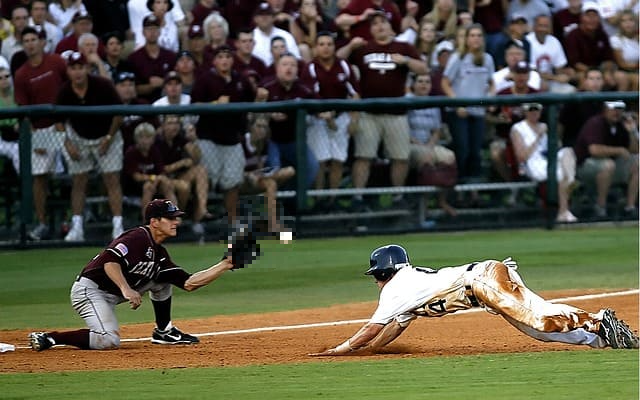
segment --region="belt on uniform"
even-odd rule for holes
[[[465,294],[471,303],[473,307],[480,307],[480,304],[477,299],[473,293],[471,285],[465,285]],[[468,272],[472,270],[478,264],[476,263],[472,263],[467,267],[466,271]]]
[[[78,275],[76,278],[76,282],[77,282],[81,285],[86,287],[98,289],[98,284],[92,280],[88,278]]]

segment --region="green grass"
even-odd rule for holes
[[[501,259],[511,255],[519,262],[521,274],[529,286],[536,291],[578,288],[638,288],[638,228],[603,228],[547,231],[543,230],[529,230],[435,234],[413,234],[296,241],[287,246],[271,241],[263,242],[264,255],[256,264],[247,269],[225,274],[220,280],[193,293],[175,290],[174,315],[175,320],[224,314],[248,313],[298,309],[373,300],[377,299],[377,290],[368,277],[363,276],[371,249],[383,244],[399,243],[407,248],[414,264],[433,266],[454,265],[489,258]],[[3,274],[0,283],[0,330],[26,328],[46,329],[82,326],[82,322],[69,305],[69,288],[83,265],[100,250],[95,248],[78,248],[1,252]],[[167,243],[174,261],[192,272],[216,262],[224,250],[221,244],[196,245]],[[133,312],[123,305],[117,309],[121,323],[153,321],[150,303],[145,299],[140,310]]]
[[[470,399],[551,399],[555,400],[584,398],[599,399],[638,400],[638,352],[605,350],[492,355],[414,359],[377,360],[359,362],[349,361],[245,367],[187,369],[167,369],[132,371],[98,371],[82,373],[19,374],[0,375],[3,399],[41,398],[78,400],[95,399],[133,398],[138,400],[185,399],[240,399],[244,400],[293,399],[341,399],[345,400],[376,399]]]

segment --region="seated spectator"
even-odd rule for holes
[[[75,14],[72,19],[73,29],[72,33],[62,39],[55,48],[55,52],[64,56],[64,55],[74,51],[78,51],[78,40],[81,35],[87,33],[92,33],[93,27],[93,17],[85,11],[80,11]],[[101,57],[105,57],[105,49],[103,43],[98,43],[98,53]]]
[[[480,23],[485,30],[486,42],[486,51],[496,60],[502,57],[503,53],[501,54],[502,43],[505,38],[503,33],[504,23],[507,19],[506,16],[508,3],[501,0],[480,0],[469,3],[469,10],[473,15],[475,22]]]
[[[270,65],[274,62],[271,50],[271,40],[277,36],[281,37],[285,40],[288,51],[298,59],[301,58],[297,44],[294,37],[288,32],[274,26],[275,18],[275,13],[269,3],[263,2],[258,7],[254,15],[254,21],[255,27],[253,31],[254,44],[253,55],[260,59],[266,65]]]
[[[62,30],[55,24],[47,20],[47,14],[48,2],[45,0],[32,0],[30,3],[30,18],[28,22],[29,26],[41,26],[45,31],[47,35],[47,42],[45,48],[45,53],[52,53],[63,36]]]
[[[268,119],[261,115],[254,115],[250,124],[250,129],[249,133],[245,134],[244,147],[247,159],[243,182],[240,188],[240,193],[245,194],[252,194],[263,193],[266,201],[266,205],[268,222],[268,228],[270,232],[280,232],[286,228],[279,223],[277,201],[277,195],[278,187],[292,178],[295,174],[295,169],[291,166],[281,168],[275,167],[265,167],[265,157],[263,155],[266,150],[266,141],[268,136],[269,126]]]
[[[299,3],[299,9],[293,15],[290,21],[289,30],[294,37],[299,48],[302,58],[305,62],[309,62],[313,57],[311,50],[315,45],[317,34],[324,31],[336,31],[332,21],[325,17],[319,9],[316,0],[301,0]]]
[[[438,40],[447,39],[451,39],[455,37],[456,30],[458,23],[456,4],[454,0],[436,0],[433,9],[422,18],[430,20],[435,24],[436,30],[436,37]]]
[[[441,145],[440,142],[442,138],[442,122],[440,109],[437,107],[414,109],[408,111],[408,119],[411,138],[410,153],[410,167],[419,171],[424,165],[436,166],[441,165],[449,165],[455,168],[456,164],[454,152]],[[419,74],[414,77],[412,87],[412,92],[407,94],[406,97],[428,96],[431,90],[431,77],[427,74]],[[438,205],[444,212],[450,216],[456,216],[457,212],[447,201],[447,191],[443,189],[438,192]]]
[[[108,71],[104,62],[97,52],[99,41],[95,35],[91,33],[84,33],[78,39],[78,51],[86,58],[89,69],[90,75],[100,76],[111,80],[111,75]]]
[[[182,51],[178,53],[175,67],[175,71],[180,79],[182,86],[182,94],[190,95],[195,79],[196,71],[195,73],[196,64],[194,56],[188,51]]]
[[[72,20],[75,14],[79,12],[88,12],[81,0],[54,0],[49,3],[48,10],[49,14],[54,24],[56,24],[63,32],[65,36],[72,33],[73,29],[73,25]]]
[[[564,47],[564,41],[569,32],[577,28],[580,21],[580,17],[582,12],[582,0],[568,0],[568,7],[554,12],[552,24],[553,26],[553,33],[555,37],[559,39]]]
[[[578,179],[589,187],[595,186],[596,194],[596,201],[594,207],[595,217],[604,218],[608,215],[607,204],[607,198],[612,184],[627,184],[624,213],[630,217],[638,218],[636,205],[638,200],[638,149],[637,122],[623,114],[626,106],[623,101],[607,101],[601,113],[588,119],[581,130],[574,147],[578,162]]]
[[[507,12],[507,18],[512,19],[516,16],[524,16],[527,27],[525,32],[528,32],[533,25],[534,18],[539,15],[544,15],[551,16],[551,11],[547,3],[543,0],[511,0]]]
[[[294,2],[289,1],[285,0],[266,0],[272,9],[274,14],[274,26],[285,31],[289,32],[290,30],[291,21],[293,20],[295,11],[294,8]],[[295,4],[301,3],[303,0],[297,0]]]
[[[23,49],[22,42],[22,32],[28,25],[29,12],[26,6],[21,6],[21,5],[14,8],[11,12],[11,24],[13,28],[13,33],[1,41],[1,51],[0,53],[10,64],[14,55],[15,54]],[[17,69],[12,68],[12,76]]]
[[[16,173],[20,174],[19,151],[19,145],[18,141],[19,137],[19,124],[17,118],[6,118],[0,120],[0,156],[8,157],[11,161]],[[4,109],[17,107],[14,98],[14,92],[9,69],[6,67],[0,67],[0,108]]]
[[[217,48],[224,45],[230,45],[229,40],[229,25],[225,18],[221,15],[214,12],[205,19],[202,26],[206,43],[204,51],[204,61],[205,65],[211,65],[211,61],[214,53]]]
[[[526,64],[529,75],[529,80],[526,84],[530,87],[537,90],[541,90],[541,78],[539,73],[535,71],[530,71],[526,59],[524,50],[516,44],[512,44],[506,48],[505,53],[506,66],[503,68],[498,70],[492,74],[492,81],[496,92],[498,92],[513,85],[514,83],[514,76],[516,67],[524,62]]]
[[[408,29],[396,38],[397,41],[404,41],[408,43],[412,43],[415,47],[423,60],[427,63],[428,67],[431,67],[437,65],[436,53],[435,50],[438,43],[436,32],[436,24],[427,18],[423,18],[420,23],[417,33],[411,29]]]
[[[236,49],[233,67],[235,71],[242,75],[250,78],[256,86],[260,81],[266,77],[266,67],[263,61],[252,54],[255,45],[255,41],[253,38],[253,31],[250,29],[238,30],[236,39],[234,43]]]
[[[135,45],[136,49],[144,45],[146,39],[143,33],[143,22],[145,18],[153,13],[154,0],[128,0],[127,6],[130,28],[134,35]],[[172,0],[163,0],[157,5],[161,8],[167,9],[162,16],[165,22],[158,26],[163,27],[167,27],[167,33],[174,30],[174,27],[177,27],[177,39],[179,40],[182,30],[186,33],[187,27],[187,23],[185,14],[181,6],[180,1],[175,2]],[[163,45],[165,43],[163,38]]]
[[[216,0],[197,0],[191,10],[192,19],[191,22],[191,26],[196,25],[201,26],[204,24],[204,20],[211,14],[215,12],[222,13],[222,11],[218,5]]]
[[[525,175],[530,179],[537,182],[544,182],[548,180],[547,169],[548,138],[547,131],[547,125],[543,122],[539,122],[542,110],[542,105],[538,103],[525,103],[521,105],[524,112],[524,120],[513,125],[510,135],[517,161],[522,168]],[[569,211],[569,199],[574,185],[576,172],[576,157],[572,148],[562,147],[557,154],[556,176],[558,187],[558,209],[556,221],[566,223],[577,222],[577,218]]]
[[[567,59],[562,45],[558,39],[551,35],[551,20],[549,16],[543,15],[535,17],[533,31],[526,35],[526,39],[530,46],[530,64],[533,65],[542,78],[542,87],[544,91],[548,91],[556,93],[572,93],[576,91],[576,87],[568,83],[573,79],[574,71],[567,64]]]
[[[276,36],[271,39],[271,52],[273,63],[265,69],[265,73],[264,81],[271,79],[275,76],[276,72],[276,68],[277,60],[284,54],[291,54],[288,50],[286,43],[283,37]],[[306,64],[302,59],[297,60],[298,66],[298,71],[302,72],[305,68]]]
[[[147,7],[158,20],[160,23],[160,35],[157,43],[162,47],[174,52],[179,52],[181,42],[180,37],[180,25],[185,26],[185,21],[178,22],[172,18],[170,12],[174,5],[173,0],[147,0]]]
[[[454,45],[451,41],[445,40],[437,44],[433,53],[435,57],[436,64],[432,66],[430,74],[431,76],[431,89],[430,96],[444,96],[445,94],[441,85],[443,74],[450,56],[454,51]]]
[[[386,15],[390,22],[392,31],[396,34],[403,33],[402,24],[402,15],[396,2],[389,0],[364,0],[360,1],[349,1],[346,6],[340,10],[334,21],[337,27],[342,31],[348,32],[348,38],[351,40],[357,37],[361,38],[366,41],[371,40],[372,36],[369,22],[371,17],[378,12],[382,11]]]
[[[164,92],[166,95],[160,98],[153,103],[154,106],[187,105],[191,104],[191,96],[183,93],[182,86],[182,81],[180,75],[175,71],[171,71],[165,76],[164,85]],[[189,131],[193,130],[198,118],[198,115],[184,115],[182,123],[182,127]]]
[[[613,50],[614,59],[620,71],[626,73],[628,80],[628,85],[626,88],[618,87],[621,91],[627,90],[634,91],[638,91],[638,72],[640,56],[640,50],[638,30],[638,17],[631,10],[626,10],[621,12],[619,19],[619,33],[610,37],[610,43]]]
[[[195,63],[195,75],[198,75],[203,69],[206,70],[210,64],[207,64],[205,57],[206,43],[204,29],[199,25],[190,25],[187,35],[188,36],[186,51],[189,51]]]
[[[529,32],[525,16],[515,14],[511,17],[505,30],[504,35],[496,51],[496,68],[499,69],[508,65],[508,60],[506,60],[506,54],[509,48],[515,45],[524,51],[523,60],[530,62],[530,43],[525,39],[525,35]]]
[[[143,123],[136,127],[134,134],[135,144],[127,149],[124,156],[123,167],[123,189],[125,195],[142,197],[140,202],[143,206],[141,210],[143,220],[144,218],[144,205],[148,204],[152,199],[159,196],[171,200],[174,204],[178,204],[173,183],[171,179],[165,174],[164,165],[160,151],[153,146],[156,138],[156,130],[151,124]]]
[[[104,65],[113,82],[114,80],[114,83],[118,75],[123,72],[130,72],[133,70],[128,61],[123,58],[124,38],[120,32],[116,31],[112,31],[104,35],[102,39],[105,44],[105,52]]]
[[[135,75],[131,72],[121,72],[116,78],[114,82],[116,91],[124,105],[148,105],[147,101],[138,97],[135,84]],[[123,153],[135,143],[134,138],[134,132],[136,127],[143,122],[147,122],[153,125],[157,124],[156,116],[152,115],[147,116],[135,115],[124,115],[122,123],[121,130],[123,141]]]
[[[197,137],[194,130],[190,136],[182,130],[180,117],[176,115],[164,115],[162,119],[160,134],[156,137],[155,147],[159,150],[164,166],[163,173],[170,178],[176,192],[179,208],[186,210],[189,203],[192,199],[193,220],[192,231],[198,235],[203,235],[205,231],[201,221],[212,219],[213,215],[207,211],[207,206],[209,187],[209,181],[206,169],[200,162],[202,155],[201,151],[196,143]]]

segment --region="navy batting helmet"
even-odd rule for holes
[[[370,256],[370,267],[365,273],[365,275],[373,275],[376,280],[384,282],[394,275],[398,270],[406,266],[410,266],[410,262],[409,257],[405,249],[401,246],[392,244],[380,247],[373,251]]]

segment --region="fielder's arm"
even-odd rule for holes
[[[223,258],[223,260],[207,269],[196,272],[187,279],[184,284],[184,289],[187,291],[192,291],[207,285],[216,279],[225,272],[232,269],[234,266],[229,257]]]

